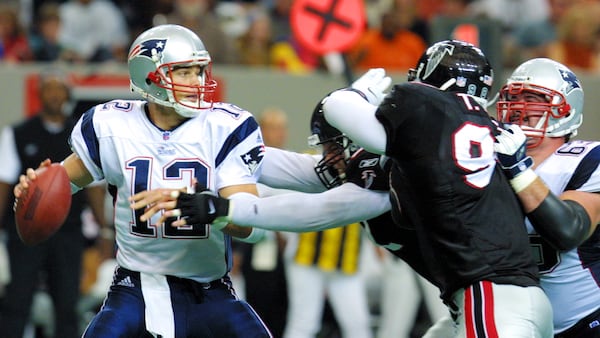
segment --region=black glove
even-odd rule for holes
[[[176,208],[180,210],[182,218],[185,218],[187,224],[211,224],[218,218],[224,218],[218,221],[224,223],[221,228],[229,222],[229,200],[215,195],[212,191],[205,189],[199,191],[191,194],[187,193],[182,193],[178,196],[177,201]]]

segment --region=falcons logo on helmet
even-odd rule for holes
[[[422,78],[425,79],[435,70],[446,54],[451,55],[453,54],[455,47],[454,45],[446,43],[439,43],[429,48],[436,48],[430,52],[431,54],[427,63],[425,71]]]
[[[167,39],[151,39],[149,40],[143,41],[132,48],[129,54],[128,59],[130,60],[135,57],[140,56],[144,56],[152,59],[152,55],[161,54],[165,47]]]

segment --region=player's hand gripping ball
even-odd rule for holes
[[[27,245],[35,245],[46,240],[51,236],[62,226],[69,212],[71,205],[71,193],[70,182],[66,171],[64,167],[58,163],[52,163],[51,165],[36,169],[37,178],[29,182],[28,189],[24,190],[22,194],[15,203],[15,220],[18,233],[22,241]]]

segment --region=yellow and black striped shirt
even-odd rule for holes
[[[323,231],[315,232],[300,233],[295,258],[297,264],[309,266],[315,266],[325,271],[339,270],[341,272],[348,274],[353,274],[357,272],[358,267],[361,242],[361,225],[357,222],[352,224]]]

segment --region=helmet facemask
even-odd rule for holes
[[[217,83],[211,76],[211,65],[208,60],[204,62],[191,60],[189,61],[168,63],[157,66],[156,71],[148,73],[147,79],[152,83],[158,87],[166,90],[168,102],[162,101],[156,101],[158,104],[173,107],[177,113],[185,117],[193,117],[198,115],[201,110],[212,108],[214,95],[216,89]],[[195,66],[200,66],[200,73],[198,76],[198,84],[189,85],[176,82],[173,78],[173,71],[180,69]]]
[[[500,98],[497,104],[497,116],[500,121],[505,123],[518,124],[528,138],[527,144],[527,148],[533,148],[538,146],[542,142],[546,135],[550,135],[564,124],[568,123],[573,116],[571,114],[571,107],[562,93],[551,89],[529,84],[519,83],[511,83],[503,87],[500,92]],[[536,102],[523,99],[527,95],[536,96],[542,98],[542,102]],[[538,121],[532,126],[529,120],[538,117]],[[564,136],[568,133],[562,133],[554,136]],[[576,134],[576,130],[569,133]]]
[[[583,120],[583,105],[584,93],[581,85],[575,74],[561,63],[545,58],[535,58],[527,61],[517,67],[509,77],[506,84],[500,91],[500,98],[496,105],[497,109],[497,117],[500,122],[518,124],[529,138],[527,146],[532,149],[537,146],[546,138],[563,138],[566,142],[572,136],[577,135],[577,130]],[[538,118],[537,122],[529,119]]]
[[[321,160],[316,164],[314,169],[317,175],[326,188],[329,189],[343,184],[346,180],[346,176],[344,170],[338,169],[340,161],[344,163],[343,167],[345,170],[345,165],[358,148],[349,138],[342,134],[338,136],[324,140],[320,140],[319,134],[313,134],[308,139],[309,147],[320,149],[323,156]]]

